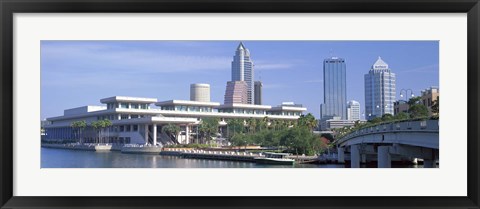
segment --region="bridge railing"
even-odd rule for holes
[[[375,126],[363,128],[352,132],[344,136],[338,140],[338,143],[341,143],[354,137],[361,135],[378,133],[383,132],[389,132],[412,131],[439,131],[439,125],[438,120],[421,120],[419,121],[408,121],[396,122],[381,124]]]

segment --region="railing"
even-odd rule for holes
[[[398,122],[383,124],[378,124],[380,125],[365,128],[354,131],[344,136],[338,140],[338,143],[342,143],[352,138],[359,136],[370,134],[382,133],[401,132],[439,132],[439,127],[438,120],[423,120],[419,121],[408,121]]]

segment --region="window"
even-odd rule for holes
[[[138,130],[138,125],[133,125],[133,131],[137,132]]]
[[[130,132],[131,130],[130,125],[126,125],[125,128],[126,126],[126,132]]]
[[[120,108],[128,108],[128,103],[118,103],[120,104]]]
[[[124,126],[119,126],[119,132],[124,132]]]
[[[137,104],[131,104],[131,108],[134,109],[138,109],[139,107],[139,105]]]

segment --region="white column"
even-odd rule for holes
[[[187,144],[189,144],[189,127],[187,123],[185,130],[186,128],[186,130],[185,133],[186,131],[185,142]]]
[[[148,124],[145,124],[145,144],[148,144],[148,135],[149,133],[148,128]]]
[[[378,147],[377,156],[377,164],[378,168],[391,168],[391,156],[389,150],[389,146],[380,146]]]
[[[423,164],[424,168],[434,168],[434,162],[436,161],[432,160],[424,159]]]
[[[360,153],[358,145],[351,145],[350,149],[351,157],[351,168],[359,168],[360,166]]]
[[[345,157],[344,148],[337,148],[338,156],[337,160],[339,164],[340,163],[345,163]]]
[[[157,124],[153,124],[153,145],[156,145],[157,143]]]

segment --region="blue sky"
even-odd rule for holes
[[[191,83],[209,83],[211,87],[211,100],[222,103],[226,84],[231,78],[231,62],[239,41],[41,41],[41,119],[62,115],[64,109],[88,105],[100,105],[99,99],[116,95],[120,96],[149,97],[157,98],[161,101],[174,99],[189,100],[189,87]],[[397,76],[397,99],[402,88],[412,89],[417,96],[422,89],[439,85],[439,46],[437,41],[244,41],[244,45],[250,50],[255,67],[255,79],[263,81],[263,104],[275,106],[283,102],[292,101],[303,105],[318,118],[319,114],[319,106],[323,101],[323,59],[332,56],[344,57],[347,67],[347,99],[359,101],[364,112],[364,76],[380,55]]]

